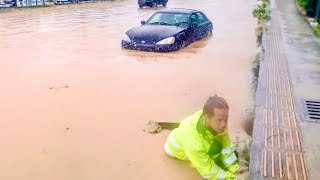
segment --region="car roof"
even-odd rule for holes
[[[190,9],[176,8],[175,9],[171,9],[158,11],[156,12],[171,13],[181,13],[190,14],[195,12],[199,12],[201,11]]]

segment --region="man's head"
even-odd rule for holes
[[[203,108],[203,113],[206,125],[208,127],[212,129],[218,133],[222,133],[227,128],[228,116],[229,111],[229,107],[225,99],[216,95],[209,97],[209,98]]]

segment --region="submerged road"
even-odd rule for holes
[[[195,1],[191,0],[169,0],[168,8],[180,7],[202,10],[214,23],[213,36],[196,43],[178,52],[163,54],[129,51],[120,49],[120,38],[126,30],[139,25],[141,20],[149,18],[156,9],[139,9],[136,0],[121,1],[31,9],[11,10],[0,13],[0,146],[1,150],[0,161],[0,179],[9,180],[31,179],[36,180],[79,180],[114,179],[191,180],[200,179],[199,175],[186,164],[170,159],[161,151],[168,131],[155,135],[147,134],[142,130],[149,120],[162,121],[178,121],[202,107],[207,97],[216,93],[226,98],[231,108],[230,113],[229,129],[233,132],[241,131],[241,116],[252,101],[251,94],[251,65],[256,53],[255,20],[251,14],[254,5],[252,0],[226,0],[222,1],[208,0]]]

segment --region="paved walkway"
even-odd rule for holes
[[[301,45],[301,41],[314,38],[311,31],[304,31],[304,33],[299,41],[294,42],[295,38],[287,38],[293,35],[292,31],[299,31],[300,29],[294,27],[302,25],[303,28],[308,29],[305,22],[301,21],[301,17],[297,13],[292,0],[276,0],[271,2],[272,8],[270,26],[264,37],[263,41],[265,53],[261,65],[256,104],[256,117],[253,136],[254,140],[252,147],[250,171],[250,179],[312,179],[319,178],[318,173],[320,166],[320,162],[312,162],[310,156],[319,158],[320,154],[311,152],[318,144],[310,141],[311,137],[309,133],[304,133],[308,127],[304,125],[304,118],[300,104],[300,99],[306,97],[302,95],[308,93],[310,97],[317,98],[316,92],[320,93],[320,81],[316,87],[313,81],[305,85],[310,89],[300,87],[296,80],[301,77],[296,74],[300,72],[294,69],[295,58],[291,56],[299,52],[292,52],[292,45]],[[300,47],[305,50],[300,49],[300,55],[304,53],[309,54],[317,43],[310,43]],[[320,135],[315,129],[312,140],[315,141],[314,136]],[[320,128],[317,123],[315,126],[310,125],[308,126],[316,127],[320,132]],[[288,22],[296,25],[283,25]],[[311,78],[303,77],[307,82]],[[315,170],[309,171],[309,165]],[[292,60],[287,58],[289,53]],[[309,61],[315,60],[310,56]],[[320,64],[317,64],[318,67],[320,71]],[[303,38],[307,33],[308,37]],[[304,49],[311,49],[309,52]],[[306,145],[308,147],[306,152],[305,150]]]

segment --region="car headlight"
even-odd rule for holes
[[[131,42],[131,41],[128,35],[127,34],[123,34],[122,39],[124,41]]]
[[[156,43],[158,45],[166,45],[173,44],[175,41],[175,37],[171,37],[164,39]]]

